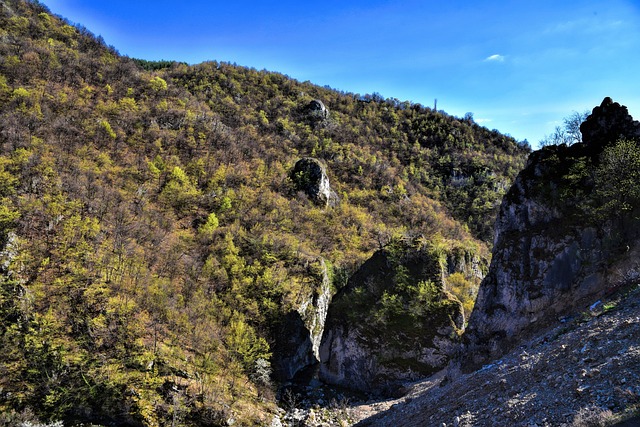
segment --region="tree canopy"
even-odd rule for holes
[[[30,411],[40,421],[70,420],[157,426],[173,419],[186,424],[219,425],[232,416],[244,422],[262,422],[275,410],[274,395],[262,375],[273,348],[273,324],[308,299],[321,281],[317,267],[321,259],[329,260],[337,278],[351,273],[377,249],[395,238],[436,240],[449,249],[464,247],[488,259],[492,238],[492,224],[502,195],[522,166],[529,149],[506,135],[417,104],[336,91],[279,74],[213,61],[193,66],[171,61],[147,61],[125,58],[83,27],[69,24],[35,1],[8,0],[0,10],[0,373],[0,411],[8,422]],[[340,203],[332,207],[318,206],[293,187],[288,175],[296,161],[305,155],[323,160]],[[326,118],[310,117],[305,107],[318,98],[330,109]],[[455,283],[468,283],[469,278],[456,278]]]

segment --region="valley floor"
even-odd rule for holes
[[[461,375],[453,380],[445,380],[443,375],[414,384],[408,394],[400,399],[354,406],[349,409],[351,420],[359,426],[477,426],[541,427],[546,426],[588,426],[611,425],[626,419],[628,424],[635,425],[640,407],[640,285],[635,285],[622,297],[603,303],[597,303],[558,326],[531,340],[494,363],[468,375]]]

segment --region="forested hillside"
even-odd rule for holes
[[[242,424],[268,420],[276,405],[268,364],[274,349],[274,331],[286,315],[315,293],[327,270],[335,290],[375,251],[395,239],[439,249],[445,255],[461,248],[485,260],[489,257],[493,223],[502,195],[524,163],[529,148],[507,136],[423,106],[374,95],[361,96],[299,82],[281,74],[215,62],[191,66],[172,62],[148,62],[123,57],[87,30],[55,16],[35,1],[0,0],[0,414],[0,425],[23,419],[85,421],[139,425],[225,425],[231,418]],[[301,157],[316,157],[325,167],[337,199],[332,205],[319,204],[297,189],[291,171]],[[455,273],[449,282],[450,290],[472,305],[479,278]],[[310,109],[313,100],[320,100],[327,110]]]

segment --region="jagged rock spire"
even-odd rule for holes
[[[640,122],[634,120],[628,111],[627,107],[618,103],[613,101],[610,97],[605,97],[600,106],[595,107],[580,128],[582,135],[582,140],[586,145],[594,147],[601,147],[622,138],[635,138],[640,137]]]

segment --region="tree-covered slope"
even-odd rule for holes
[[[316,291],[327,259],[336,287],[379,247],[394,239],[434,241],[446,248],[464,247],[481,257],[488,258],[492,223],[501,195],[521,167],[528,149],[505,135],[415,104],[345,93],[296,81],[280,74],[213,62],[192,66],[176,63],[151,63],[124,58],[94,35],[55,16],[37,2],[0,0],[0,410],[7,423],[20,417],[145,425],[181,424],[224,425],[231,417],[242,423],[266,422],[276,406],[265,363],[273,351],[273,330],[283,318]],[[317,157],[325,166],[339,201],[330,207],[319,205],[294,188],[290,175],[296,161],[305,156]],[[317,98],[329,108],[325,115],[307,108]]]
[[[640,122],[633,119],[625,106],[607,97],[579,124],[580,140],[572,144],[548,145],[532,154],[504,198],[496,222],[496,236],[491,265],[482,283],[457,356],[443,375],[431,377],[401,401],[386,402],[389,412],[362,422],[358,425],[395,425],[402,426],[455,424],[460,426],[601,425],[636,426],[640,420],[640,363],[638,317],[640,306],[640,185]]]

